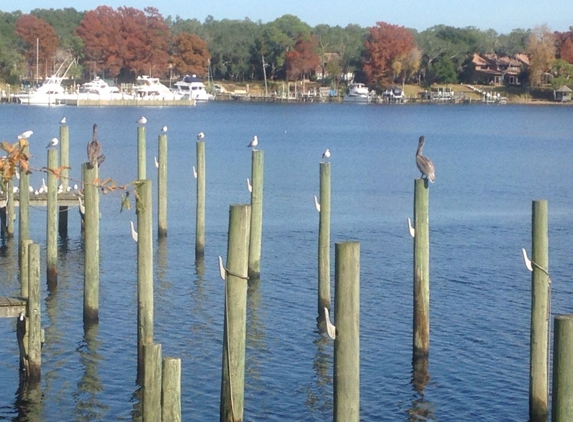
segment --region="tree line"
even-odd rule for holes
[[[0,80],[14,84],[51,75],[60,63],[68,60],[74,63],[67,74],[81,81],[97,75],[123,82],[131,81],[141,74],[165,78],[194,73],[202,77],[211,76],[215,79],[239,82],[259,80],[281,81],[320,78],[325,85],[334,85],[351,78],[367,83],[372,87],[385,87],[393,84],[414,82],[424,86],[439,83],[474,83],[473,54],[493,54],[508,57],[522,52],[528,55],[530,65],[523,69],[523,81],[532,86],[538,86],[545,80],[542,75],[551,74],[555,84],[573,85],[573,26],[566,32],[553,32],[545,25],[529,29],[514,29],[508,34],[500,34],[491,29],[483,31],[473,27],[458,28],[439,24],[421,32],[381,21],[369,29],[352,24],[345,27],[322,24],[312,27],[293,15],[285,15],[268,23],[228,19],[216,20],[210,15],[204,20],[163,17],[156,8],[150,7],[141,10],[134,8],[100,6],[93,10],[81,12],[73,8],[32,10],[30,14],[0,11]]]

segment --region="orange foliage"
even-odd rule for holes
[[[182,32],[172,38],[172,59],[175,71],[180,74],[195,74],[201,77],[207,73],[209,59],[211,57],[208,51],[207,42],[196,35],[185,32]]]
[[[364,70],[370,83],[387,84],[392,83],[394,70],[393,65],[395,61],[405,56],[417,46],[411,33],[404,27],[383,22],[377,22],[377,26],[370,28],[369,38],[365,42],[368,58],[364,65]]]
[[[51,74],[53,64],[56,52],[59,45],[59,39],[53,27],[46,21],[29,14],[25,14],[20,17],[16,23],[15,33],[23,40],[26,45],[26,56],[31,69],[35,74],[36,60],[36,43],[38,42],[39,57],[38,58],[39,65],[38,74],[41,75],[43,70]]]
[[[308,39],[299,36],[294,45],[294,49],[286,53],[285,59],[287,66],[287,80],[296,80],[300,76],[310,75],[320,64],[320,59],[317,53],[318,41],[313,35]]]

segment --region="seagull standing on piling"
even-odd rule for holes
[[[93,130],[92,139],[87,145],[87,151],[88,161],[90,168],[101,165],[105,159],[105,155],[101,154],[101,145],[97,138],[97,124],[93,124]]]
[[[329,149],[326,149],[324,153],[322,155],[322,159],[326,160],[330,158],[331,154]]]
[[[253,152],[255,149],[255,148],[258,144],[258,139],[257,135],[254,135],[251,141],[247,146],[248,147],[252,148]]]
[[[201,141],[200,140],[204,139],[205,135],[203,132],[199,132],[197,135],[197,141]]]
[[[33,133],[33,131],[31,129],[20,134],[17,138],[20,139],[25,139],[27,140]]]
[[[60,121],[61,126],[62,125],[65,125],[67,121],[66,118],[67,117],[63,117]]]
[[[163,126],[162,130],[160,130],[164,133],[166,133],[168,131],[168,127],[167,126]]]
[[[58,139],[53,137],[49,143],[46,148],[49,149],[58,145]]]
[[[147,119],[143,116],[138,120],[137,119],[137,123],[141,125],[145,125],[147,123]]]
[[[435,170],[434,165],[430,159],[422,155],[422,152],[425,141],[425,136],[420,136],[416,154],[416,164],[419,170],[422,174],[422,178],[427,178],[432,184],[435,180]]]

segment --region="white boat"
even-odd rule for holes
[[[183,99],[193,99],[197,101],[207,101],[212,100],[216,97],[206,92],[205,86],[201,79],[194,74],[192,75],[186,75],[179,81],[174,84],[173,92],[177,94],[182,96]]]
[[[348,87],[348,92],[344,98],[344,102],[357,102],[364,103],[372,101],[373,95],[369,91],[367,87],[362,83],[351,83]]]
[[[65,89],[61,84],[63,78],[53,75],[45,80],[43,84],[37,88],[31,90],[26,93],[13,95],[19,103],[31,105],[59,105],[63,104],[63,99],[67,96]]]
[[[106,81],[96,76],[91,82],[87,82],[80,86],[78,94],[78,99],[108,100],[118,100],[130,98],[134,97],[120,92],[118,87],[109,85]]]
[[[395,86],[388,88],[382,93],[382,101],[385,102],[402,102],[404,98],[403,95],[403,91],[399,88]]]
[[[136,81],[137,83],[134,89],[136,98],[146,100],[176,100],[183,99],[181,95],[171,91],[168,87],[162,84],[159,79],[147,76],[139,76]]]

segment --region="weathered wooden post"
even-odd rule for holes
[[[60,126],[60,164],[61,168],[60,173],[60,183],[62,187],[62,192],[67,192],[69,185],[69,127],[64,122]],[[68,206],[59,206],[59,213],[58,228],[59,236],[63,239],[67,238],[68,232]]]
[[[246,314],[247,294],[250,211],[250,205],[231,205],[230,210],[225,291],[225,312],[223,344],[222,371],[220,413],[220,422],[238,422],[243,420],[244,402],[245,349],[246,339]]]
[[[324,320],[324,308],[330,309],[331,304],[330,281],[330,231],[331,209],[331,167],[330,162],[320,162],[320,202],[317,207],[319,210],[319,227],[318,250],[318,316],[319,322]]]
[[[152,185],[150,180],[139,180],[136,184],[137,194],[137,202],[136,206],[138,234],[137,249],[138,323],[138,378],[140,379],[144,372],[143,345],[153,343],[154,322],[153,269],[152,208]]]
[[[162,418],[162,422],[181,422],[181,358],[166,357],[163,359],[162,372],[162,389],[161,396]]]
[[[13,179],[10,179],[7,184],[6,199],[6,238],[11,240],[14,236],[14,229],[15,211],[14,188],[14,183]]]
[[[50,291],[57,287],[58,273],[58,252],[57,248],[58,236],[58,207],[57,203],[58,197],[58,189],[57,185],[58,179],[54,172],[58,170],[58,151],[52,147],[47,150],[47,185],[48,189],[47,194],[47,220],[46,243],[46,261],[47,281],[48,287]]]
[[[20,273],[21,295],[23,298],[27,298],[29,294],[29,282],[28,278],[29,274],[28,264],[29,264],[28,250],[28,246],[33,243],[31,239],[26,239],[22,241],[20,254],[21,258],[19,269]]]
[[[19,262],[23,258],[21,257],[23,241],[29,239],[29,175],[26,169],[20,166],[19,173],[20,171],[19,210]],[[29,154],[29,145],[27,145],[22,148],[23,153]]]
[[[196,215],[196,242],[195,253],[196,259],[201,259],[204,257],[205,243],[205,209],[206,187],[205,150],[205,142],[198,140],[196,145],[197,161],[197,176],[196,174],[197,182],[197,192]]]
[[[262,234],[263,194],[264,154],[263,150],[252,150],[252,163],[251,178],[252,182],[251,197],[251,214],[250,231],[249,254],[249,265],[248,272],[249,278],[254,279],[260,278],[260,265],[262,241]]]
[[[535,200],[532,204],[532,261],[536,264],[533,268],[532,276],[531,299],[532,303],[531,316],[530,366],[529,403],[530,408],[529,415],[531,422],[546,422],[548,414],[548,352],[549,330],[549,306],[550,284],[548,275],[549,267],[548,244],[548,204],[546,200]]]
[[[573,314],[557,315],[554,319],[553,383],[552,392],[552,422],[568,422],[573,420]]]
[[[138,164],[138,180],[146,180],[146,129],[144,123],[139,123],[137,129],[137,142]]]
[[[414,284],[413,329],[413,355],[414,359],[429,357],[430,328],[429,317],[430,309],[429,266],[429,189],[427,179],[420,178],[415,180],[414,211],[414,224],[415,228],[414,243],[414,265],[413,271]]]
[[[158,144],[158,220],[158,237],[161,238],[167,236],[167,156],[168,158],[167,149],[167,135],[164,133],[159,135]]]
[[[144,363],[143,398],[143,422],[160,422],[162,419],[161,399],[162,377],[162,346],[158,343],[148,343],[143,345]]]
[[[36,243],[31,243],[28,247],[28,271],[29,291],[27,309],[27,315],[29,322],[28,328],[29,332],[28,337],[28,381],[32,384],[40,382],[41,378],[41,308],[40,285],[40,246]]]
[[[84,296],[83,321],[85,327],[99,322],[99,274],[100,268],[99,257],[100,253],[99,244],[99,192],[95,182],[98,177],[98,164],[91,168],[89,163],[83,163],[82,168],[84,187],[85,212],[84,217],[84,249],[85,253],[84,272]]]
[[[344,242],[335,244],[335,302],[336,336],[334,347],[334,422],[348,422],[360,420],[360,349],[359,343],[360,325],[360,244],[356,242]]]

